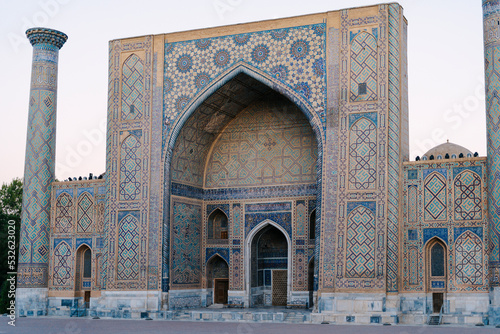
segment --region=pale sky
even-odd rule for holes
[[[23,177],[31,68],[32,48],[24,34],[27,28],[39,26],[60,30],[68,35],[69,39],[60,51],[58,89],[56,176],[60,180],[76,176],[86,176],[90,172],[98,175],[105,171],[105,122],[107,109],[108,59],[108,42],[114,39],[242,23],[322,12],[374,4],[379,1],[365,0],[196,0],[175,1],[167,0],[120,1],[74,0],[0,0],[0,110],[1,114],[0,131],[0,183],[10,182],[13,177]],[[408,36],[410,143],[411,160],[448,139],[482,156],[486,156],[486,134],[484,96],[484,73],[481,0],[400,0],[409,23]]]

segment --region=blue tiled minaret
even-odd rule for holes
[[[57,88],[58,60],[59,50],[67,39],[67,35],[61,32],[44,28],[33,28],[26,31],[26,35],[33,47],[32,72],[29,102],[29,111],[25,160],[24,181],[18,269],[18,286],[16,299],[18,311],[21,315],[45,315],[48,281],[49,247],[50,203],[51,184],[54,180],[55,166],[56,120]]]
[[[499,281],[498,273],[500,261],[499,255],[500,239],[500,128],[500,60],[500,2],[497,0],[483,0],[483,11],[485,66],[486,113],[487,127],[487,143],[488,175],[488,209],[490,229],[491,250],[489,255],[490,281],[491,285],[498,285]]]

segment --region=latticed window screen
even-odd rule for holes
[[[91,250],[89,249],[87,249],[84,254],[83,265],[83,277],[86,278],[90,278],[91,276]]]
[[[444,268],[444,249],[442,245],[438,243],[437,243],[432,247],[431,252],[431,276],[440,277],[444,276],[445,269]]]

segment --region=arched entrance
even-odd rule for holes
[[[91,291],[91,286],[92,266],[91,262],[92,254],[91,249],[87,245],[83,244],[78,249],[76,253],[76,271],[75,290],[75,297],[83,297],[84,306],[87,307],[89,306]]]
[[[427,243],[426,250],[426,282],[427,292],[431,295],[432,301],[432,313],[439,313],[445,301],[445,296],[447,289],[447,248],[445,243],[437,237],[432,239]]]
[[[281,196],[284,189],[298,192],[296,196],[315,196],[322,189],[317,177],[321,170],[321,128],[318,116],[297,99],[301,99],[284,87],[254,73],[249,75],[242,66],[227,75],[189,102],[183,114],[174,122],[168,125],[171,135],[167,141],[165,156],[165,180],[170,183],[165,188],[165,214],[164,240],[171,240],[164,252],[163,290],[172,292],[169,296],[169,304],[176,299],[175,290],[202,289],[202,282],[198,279],[205,269],[200,257],[210,249],[219,248],[227,244],[237,245],[248,238],[243,224],[238,224],[238,228],[232,228],[236,216],[230,213],[237,206],[238,210],[255,197],[265,202],[262,193],[272,199]],[[230,259],[231,270],[240,270],[234,273],[230,293],[234,293],[237,303],[248,305],[247,297],[250,293],[250,281],[242,279],[248,274],[247,266],[238,265],[238,261],[247,261],[247,257],[239,255],[248,251],[247,247],[234,248],[236,257]],[[286,288],[285,295],[290,299],[291,270],[287,270],[284,274],[277,271],[267,273],[269,279],[285,275]],[[222,204],[221,202],[241,198],[241,203]],[[305,219],[304,237],[307,237],[307,219]],[[287,247],[290,254],[291,242],[287,239]],[[267,302],[272,303],[270,291]],[[182,300],[175,306],[184,305]],[[183,267],[186,258],[190,259]],[[287,260],[292,258],[287,253]]]
[[[213,304],[227,304],[228,300],[229,276],[229,269],[228,265],[225,260],[218,255],[214,255],[207,263],[207,289],[213,289]]]
[[[249,235],[247,245],[248,261],[249,263],[247,277],[250,307],[267,306],[286,306],[290,289],[290,269],[289,265],[290,251],[290,246],[289,239],[286,232],[278,225],[274,223],[266,222],[255,228],[254,232]]]

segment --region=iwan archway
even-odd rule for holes
[[[246,279],[249,304],[251,307],[268,306],[286,306],[289,300],[291,287],[292,272],[290,263],[291,255],[291,241],[286,231],[278,223],[267,220],[255,227],[247,237],[246,246]]]
[[[264,211],[254,215],[262,217],[262,221],[275,214],[284,217],[291,230],[294,208],[299,207],[304,216],[303,229],[297,234],[305,240],[303,251],[308,252],[307,247],[318,247],[309,243],[309,224],[308,215],[315,209],[319,220],[320,210],[321,176],[322,144],[319,118],[308,109],[293,90],[245,65],[239,65],[197,96],[172,128],[165,152],[165,203],[164,232],[164,239],[169,241],[164,249],[164,271],[163,290],[169,292],[169,302],[176,305],[169,308],[195,307],[206,305],[204,291],[208,288],[201,277],[209,253],[215,250],[224,254],[232,274],[229,278],[229,303],[240,303],[249,306],[250,282],[244,279],[249,273],[249,267],[245,265],[250,245],[246,241],[251,231],[255,231],[255,222],[250,229],[245,213],[245,206],[266,203]],[[218,238],[214,237],[214,227],[209,228],[211,213],[215,210],[228,217],[227,232],[216,233]],[[199,304],[181,305],[186,295],[201,295]],[[283,232],[287,239],[287,259],[291,262],[292,231]],[[291,293],[291,265],[289,261],[287,275],[287,301]],[[307,266],[301,266],[305,271],[307,278]],[[280,202],[284,194],[286,201]],[[175,304],[178,299],[181,304]]]

